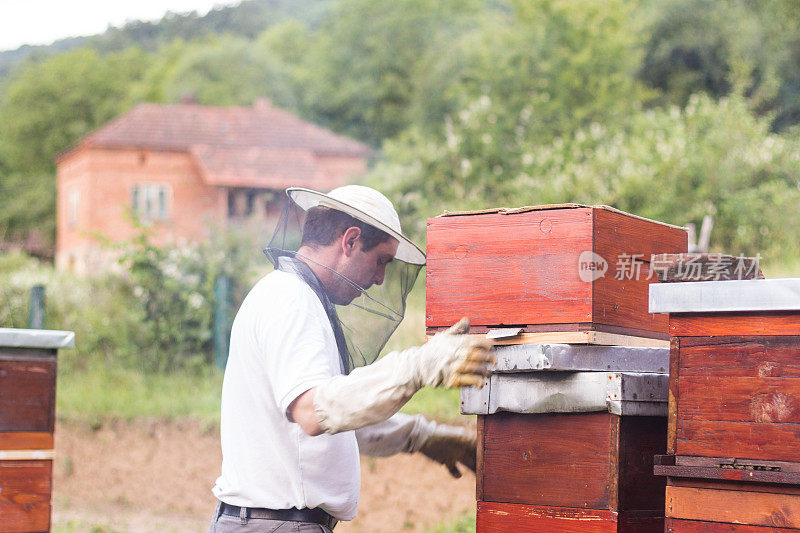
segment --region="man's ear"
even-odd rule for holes
[[[361,234],[360,228],[356,227],[349,227],[345,232],[342,237],[341,241],[342,249],[344,255],[349,256],[356,248],[356,244]]]

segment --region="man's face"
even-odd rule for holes
[[[387,265],[394,260],[399,244],[396,239],[391,238],[364,252],[361,239],[355,240],[352,254],[344,257],[338,271],[343,276],[365,290],[374,285],[379,285],[383,283]],[[339,305],[347,305],[360,294],[359,290],[343,280],[330,295],[332,302]]]

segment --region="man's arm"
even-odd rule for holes
[[[396,413],[385,421],[355,430],[355,434],[361,454],[374,457],[385,457],[401,453],[414,453],[420,451],[421,447],[435,431],[437,424],[426,419],[421,415],[410,415],[403,413]]]
[[[494,360],[490,341],[465,335],[469,327],[469,320],[463,319],[449,330],[436,335],[423,346],[389,354],[370,365],[356,369],[348,375],[337,375],[298,396],[286,410],[289,419],[297,422],[306,433],[313,436],[323,432],[331,434],[357,429],[386,420],[395,413],[423,386],[438,386],[455,387],[471,385],[482,385],[484,377],[488,374],[488,367]]]
[[[297,423],[302,428],[304,432],[310,436],[316,436],[325,432],[319,424],[314,407],[314,399],[316,388],[311,388],[300,395],[289,406],[287,413],[289,420]]]

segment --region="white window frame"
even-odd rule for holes
[[[131,188],[131,206],[133,215],[139,220],[145,222],[161,222],[171,220],[172,204],[172,188],[170,184],[166,183],[147,182],[145,183],[136,183]]]
[[[80,202],[80,191],[76,186],[69,189],[67,201],[67,209],[68,227],[73,228],[77,225],[78,219],[78,214]]]

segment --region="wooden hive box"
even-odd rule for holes
[[[686,533],[707,532],[756,533],[800,531],[800,473],[757,470],[735,470],[703,466],[688,466],[674,465],[676,456],[667,456],[660,461],[668,464],[656,466],[656,472],[667,477],[665,513],[666,519],[666,531]]]
[[[74,333],[40,330],[21,330],[0,328],[0,533],[37,532],[50,531],[53,447],[54,439],[57,349],[74,346]]]
[[[653,532],[663,530],[664,480],[652,474],[653,455],[664,452],[667,420],[663,417],[618,416],[607,412],[538,414],[504,413],[479,416],[479,457],[477,485],[478,512],[477,523],[479,532],[512,532],[524,530],[534,532],[568,531],[581,532]]]
[[[663,284],[651,288],[651,311],[668,313],[671,336],[669,402],[668,456],[659,458],[656,472],[668,477],[666,514],[668,518],[667,530],[676,532],[715,531],[759,533],[769,531],[800,531],[800,279],[777,279]]]
[[[665,449],[667,377],[663,372],[667,357],[667,349],[537,344],[497,348],[498,365],[483,389],[462,389],[462,414],[478,414],[477,532],[650,532],[663,531],[664,479],[652,475],[653,456]]]
[[[800,279],[778,279],[661,284],[652,286],[650,310],[668,314],[671,337],[670,368],[670,427],[668,452],[681,456],[692,456],[747,459],[752,460],[800,462]]]
[[[657,280],[648,263],[652,255],[687,251],[687,232],[681,228],[637,217],[605,206],[593,207],[575,204],[445,214],[427,221],[426,325],[429,333],[448,327],[464,316],[470,316],[473,333],[484,333],[489,329],[512,326],[521,327],[525,333],[591,331],[663,339],[668,338],[666,316],[647,313],[648,284]]]

